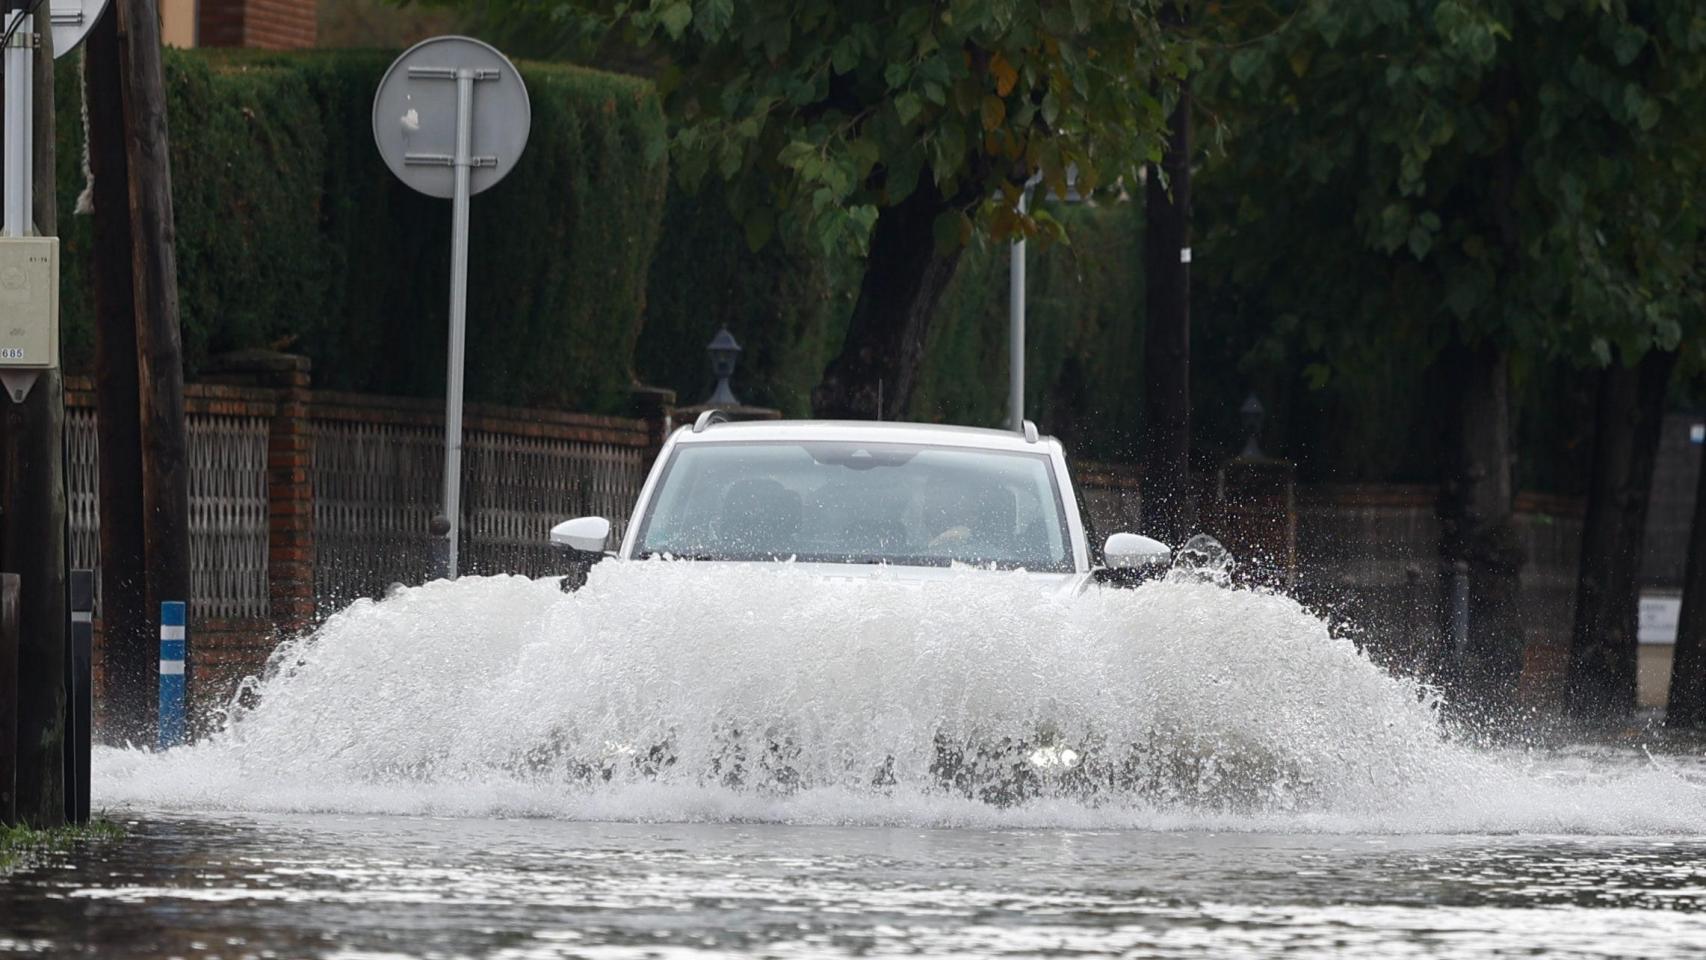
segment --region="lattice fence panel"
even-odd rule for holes
[[[70,564],[73,569],[97,569],[99,564],[99,528],[97,436],[94,410],[72,408],[66,410],[64,422],[64,440],[67,456],[67,506],[70,529]]]
[[[193,415],[187,416],[191,542],[192,612],[199,617],[266,619],[270,613],[268,582],[268,505],[266,464],[268,424],[265,418]],[[99,569],[99,468],[97,430],[94,410],[75,408],[67,410],[65,425],[68,465],[67,484],[71,564],[74,569]]]
[[[645,474],[644,452],[638,448],[476,432],[465,442],[464,539],[464,570],[480,573],[514,572],[539,577],[559,570],[562,558],[548,545],[548,533],[553,524],[574,516],[597,515],[611,519],[613,526],[612,544],[621,535]]]
[[[192,415],[187,418],[191,541],[192,612],[202,617],[267,619],[270,615],[268,568],[268,513],[267,454],[269,423],[262,417]]]
[[[323,612],[333,611],[360,597],[380,596],[392,582],[417,583],[424,581],[432,563],[430,521],[438,507],[442,457],[442,433],[432,428],[340,421],[314,421],[313,462],[317,603]]]
[[[428,526],[441,501],[443,438],[440,428],[319,420],[314,427],[316,590],[322,612],[332,611],[360,597],[380,596],[391,583],[421,583],[431,574],[433,542]],[[516,573],[539,577],[560,571],[563,562],[546,541],[551,525],[573,516],[596,514],[610,518],[619,537],[645,474],[644,452],[636,447],[469,431],[464,438],[460,570],[472,574]]]

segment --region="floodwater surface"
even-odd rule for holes
[[[326,815],[220,816],[144,819],[127,839],[41,863],[0,885],[1,952],[110,957],[463,957],[556,958],[896,956],[1399,957],[1698,957],[1706,950],[1706,838],[1308,835],[1036,829],[1006,830],[764,824],[643,824]]]
[[[711,957],[715,956],[1684,957],[1706,955],[1706,759],[1698,743],[1483,748],[1442,714],[1433,690],[1387,674],[1293,600],[1194,577],[1074,598],[1040,594],[1019,575],[970,572],[935,583],[824,580],[801,573],[654,563],[600,566],[578,594],[519,578],[464,578],[356,604],[282,651],[224,713],[219,732],[189,749],[96,751],[95,805],[132,824],[128,836],[38,858],[0,882],[0,953],[116,957]]]

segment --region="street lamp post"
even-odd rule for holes
[[[1010,331],[1009,402],[1011,430],[1024,433],[1025,339],[1026,311],[1026,241],[1022,233],[1010,246],[1010,288],[1009,293]],[[1067,185],[1066,195],[1054,198],[1069,205],[1080,203],[1084,200],[1076,188],[1077,170],[1069,165],[1066,175]],[[1028,213],[1034,189],[1043,180],[1040,171],[1027,181],[1020,197],[1018,212],[1022,215]]]
[[[1024,433],[1025,336],[1026,305],[1026,241],[1022,233],[1010,246],[1010,288],[1009,292],[1010,326],[1009,406],[1011,419],[1010,426],[1015,432]],[[1037,178],[1033,177],[1026,185],[1020,197],[1019,214],[1028,213],[1031,197]]]

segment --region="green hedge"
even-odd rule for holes
[[[214,353],[257,345],[297,351],[312,357],[318,385],[425,396],[442,392],[447,328],[449,204],[410,192],[387,171],[371,143],[372,94],[393,52],[221,53],[168,51],[166,63],[181,314],[189,373]],[[469,399],[611,411],[623,408],[664,196],[663,119],[654,91],[642,80],[560,65],[521,64],[534,115],[526,154],[507,179],[472,202],[467,385]],[[65,351],[71,369],[87,368],[90,359],[89,218],[71,214],[83,177],[76,57],[59,76]]]

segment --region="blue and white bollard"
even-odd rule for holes
[[[186,604],[181,601],[166,601],[161,603],[158,727],[158,748],[164,749],[179,745],[185,740],[185,714]]]

